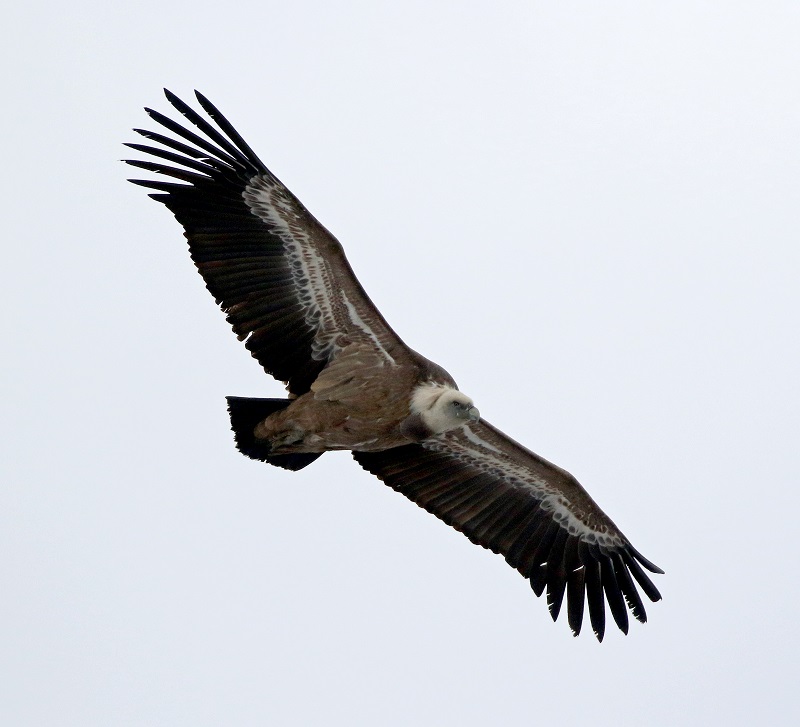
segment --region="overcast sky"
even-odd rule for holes
[[[784,725],[798,720],[798,514],[800,200],[800,4],[794,2],[241,2],[77,2],[4,12],[2,310],[3,342],[0,522],[0,722],[4,725],[570,725]],[[141,107],[167,110],[162,85],[187,98],[198,87],[219,106],[268,165],[340,240],[367,291],[405,342],[447,368],[489,421],[576,476],[640,551],[667,571],[655,580],[664,597],[626,637],[611,628],[600,645],[588,629],[576,640],[501,557],[482,550],[364,472],[344,453],[330,454],[295,474],[242,458],[232,445],[224,395],[280,396],[282,392],[235,338],[192,266],[180,228],[168,212],[125,181],[132,127],[152,126]]]

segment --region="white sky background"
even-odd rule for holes
[[[3,267],[2,486],[0,493],[0,721],[3,725],[676,725],[794,724],[798,716],[798,353],[800,162],[800,4],[793,2],[430,2],[183,3],[162,1],[125,6],[85,2],[4,11]],[[165,85],[187,99],[197,86],[221,108],[263,159],[342,242],[366,290],[407,343],[447,368],[493,424],[574,473],[641,551],[667,571],[656,581],[665,598],[625,638],[611,625],[601,646],[589,630],[573,640],[563,615],[556,625],[520,575],[361,470],[346,454],[328,455],[298,474],[248,461],[233,449],[224,395],[281,395],[232,334],[194,270],[177,222],[139,188],[124,183],[131,127],[153,127],[140,107],[169,108],[159,89]]]

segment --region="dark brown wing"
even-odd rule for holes
[[[645,610],[635,582],[653,602],[662,598],[642,567],[657,574],[663,572],[639,553],[570,474],[532,453],[483,421],[422,442],[375,453],[354,452],[355,459],[368,471],[480,545],[505,556],[507,562],[529,580],[537,597],[546,590],[550,615],[556,621],[566,591],[568,623],[576,636],[581,630],[585,602],[588,603],[591,624],[598,639],[602,640],[605,628],[605,600],[618,627],[627,634],[628,622],[626,603],[636,620],[646,622]]]
[[[167,206],[185,229],[192,257],[210,292],[224,311],[235,332],[267,372],[287,384],[290,391],[297,395],[306,392],[323,367],[349,343],[364,343],[389,363],[395,362],[408,351],[365,294],[349,266],[340,244],[263,164],[232,126],[208,100],[198,93],[199,103],[217,127],[168,91],[164,91],[171,104],[204,134],[204,138],[157,112],[147,109],[152,119],[169,131],[168,135],[137,129],[137,133],[166,148],[135,144],[126,145],[154,157],[157,161],[128,160],[129,164],[177,181],[129,180],[159,192],[149,195]]]

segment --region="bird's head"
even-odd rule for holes
[[[418,414],[427,428],[431,430],[435,435],[479,420],[480,415],[471,398],[456,389],[447,386],[435,385],[428,385],[419,388],[412,397],[411,410],[413,414]]]

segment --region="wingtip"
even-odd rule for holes
[[[657,574],[665,575],[665,571],[660,568],[641,554],[640,552],[629,543],[628,546],[631,552],[641,565],[651,572]]]
[[[191,111],[187,104],[180,98],[176,94],[165,88],[164,91],[166,97],[169,103],[177,110],[184,115]]]

